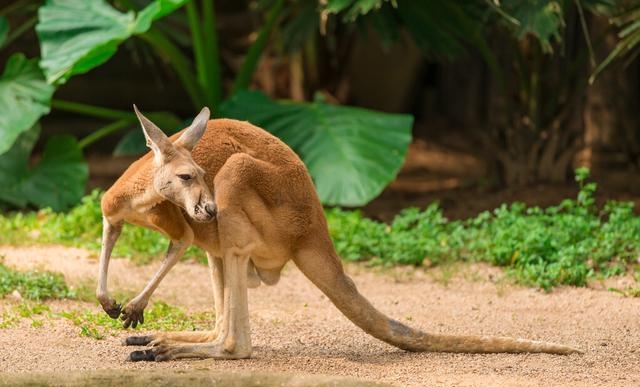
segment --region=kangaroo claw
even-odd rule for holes
[[[138,310],[130,310],[130,308],[125,307],[120,318],[123,322],[123,328],[129,328],[130,326],[135,329],[138,324],[144,324],[144,309]]]
[[[122,309],[121,304],[117,304],[115,300],[109,300],[108,303],[102,305],[103,310],[113,319],[117,319],[120,315],[122,311]]]

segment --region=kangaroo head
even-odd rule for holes
[[[210,114],[209,109],[205,106],[178,139],[173,142],[152,122],[139,112],[134,104],[134,110],[140,121],[147,143],[154,155],[153,189],[162,197],[184,209],[190,217],[199,222],[211,221],[215,216],[216,208],[211,191],[204,179],[205,171],[192,159],[191,152],[204,133]]]

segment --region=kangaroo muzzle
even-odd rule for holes
[[[211,219],[215,218],[217,213],[217,208],[214,202],[209,202],[205,204],[204,208],[206,213],[209,217]]]
[[[210,201],[205,202],[201,202],[197,204],[194,208],[192,218],[199,222],[208,222],[214,220],[216,216],[217,212],[217,208],[214,202]]]

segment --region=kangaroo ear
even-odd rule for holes
[[[161,161],[173,152],[173,145],[169,139],[161,129],[160,129],[140,112],[134,103],[133,108],[141,124],[143,132],[145,136],[147,145],[154,153],[156,161]]]
[[[191,151],[195,146],[205,132],[210,115],[210,110],[205,106],[200,112],[194,119],[192,123],[175,142],[176,145],[181,146]]]

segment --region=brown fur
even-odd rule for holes
[[[390,344],[409,351],[484,352],[542,352],[565,354],[580,352],[570,347],[550,343],[502,337],[478,336],[450,336],[424,333],[389,318],[374,308],[360,293],[344,271],[330,239],[323,210],[312,181],[302,161],[287,145],[267,132],[246,122],[217,118],[206,123],[206,129],[189,156],[182,144],[196,125],[170,138],[174,146],[164,145],[155,130],[144,129],[149,138],[155,136],[160,146],[149,140],[153,150],[132,165],[103,197],[104,228],[100,280],[97,295],[105,311],[115,318],[121,314],[126,326],[143,323],[143,311],[153,290],[190,244],[195,244],[207,252],[214,291],[216,322],[214,329],[208,332],[170,332],[127,339],[129,345],[151,344],[151,350],[132,352],[131,360],[162,360],[188,357],[245,358],[251,355],[246,288],[260,283],[275,284],[286,261],[293,260],[303,273],[355,324],[371,335]],[[171,245],[161,268],[143,291],[122,309],[107,295],[106,282],[109,255],[124,221],[158,230],[171,239]],[[181,169],[194,170],[199,167],[200,174],[188,188],[181,181],[165,182]],[[196,207],[211,209],[214,204],[217,210],[214,218],[194,220],[190,214],[203,215],[175,197],[179,196]],[[184,193],[169,192],[170,201],[161,192],[167,185]],[[198,191],[199,202],[188,198],[192,190]],[[153,125],[140,114],[143,127]]]

